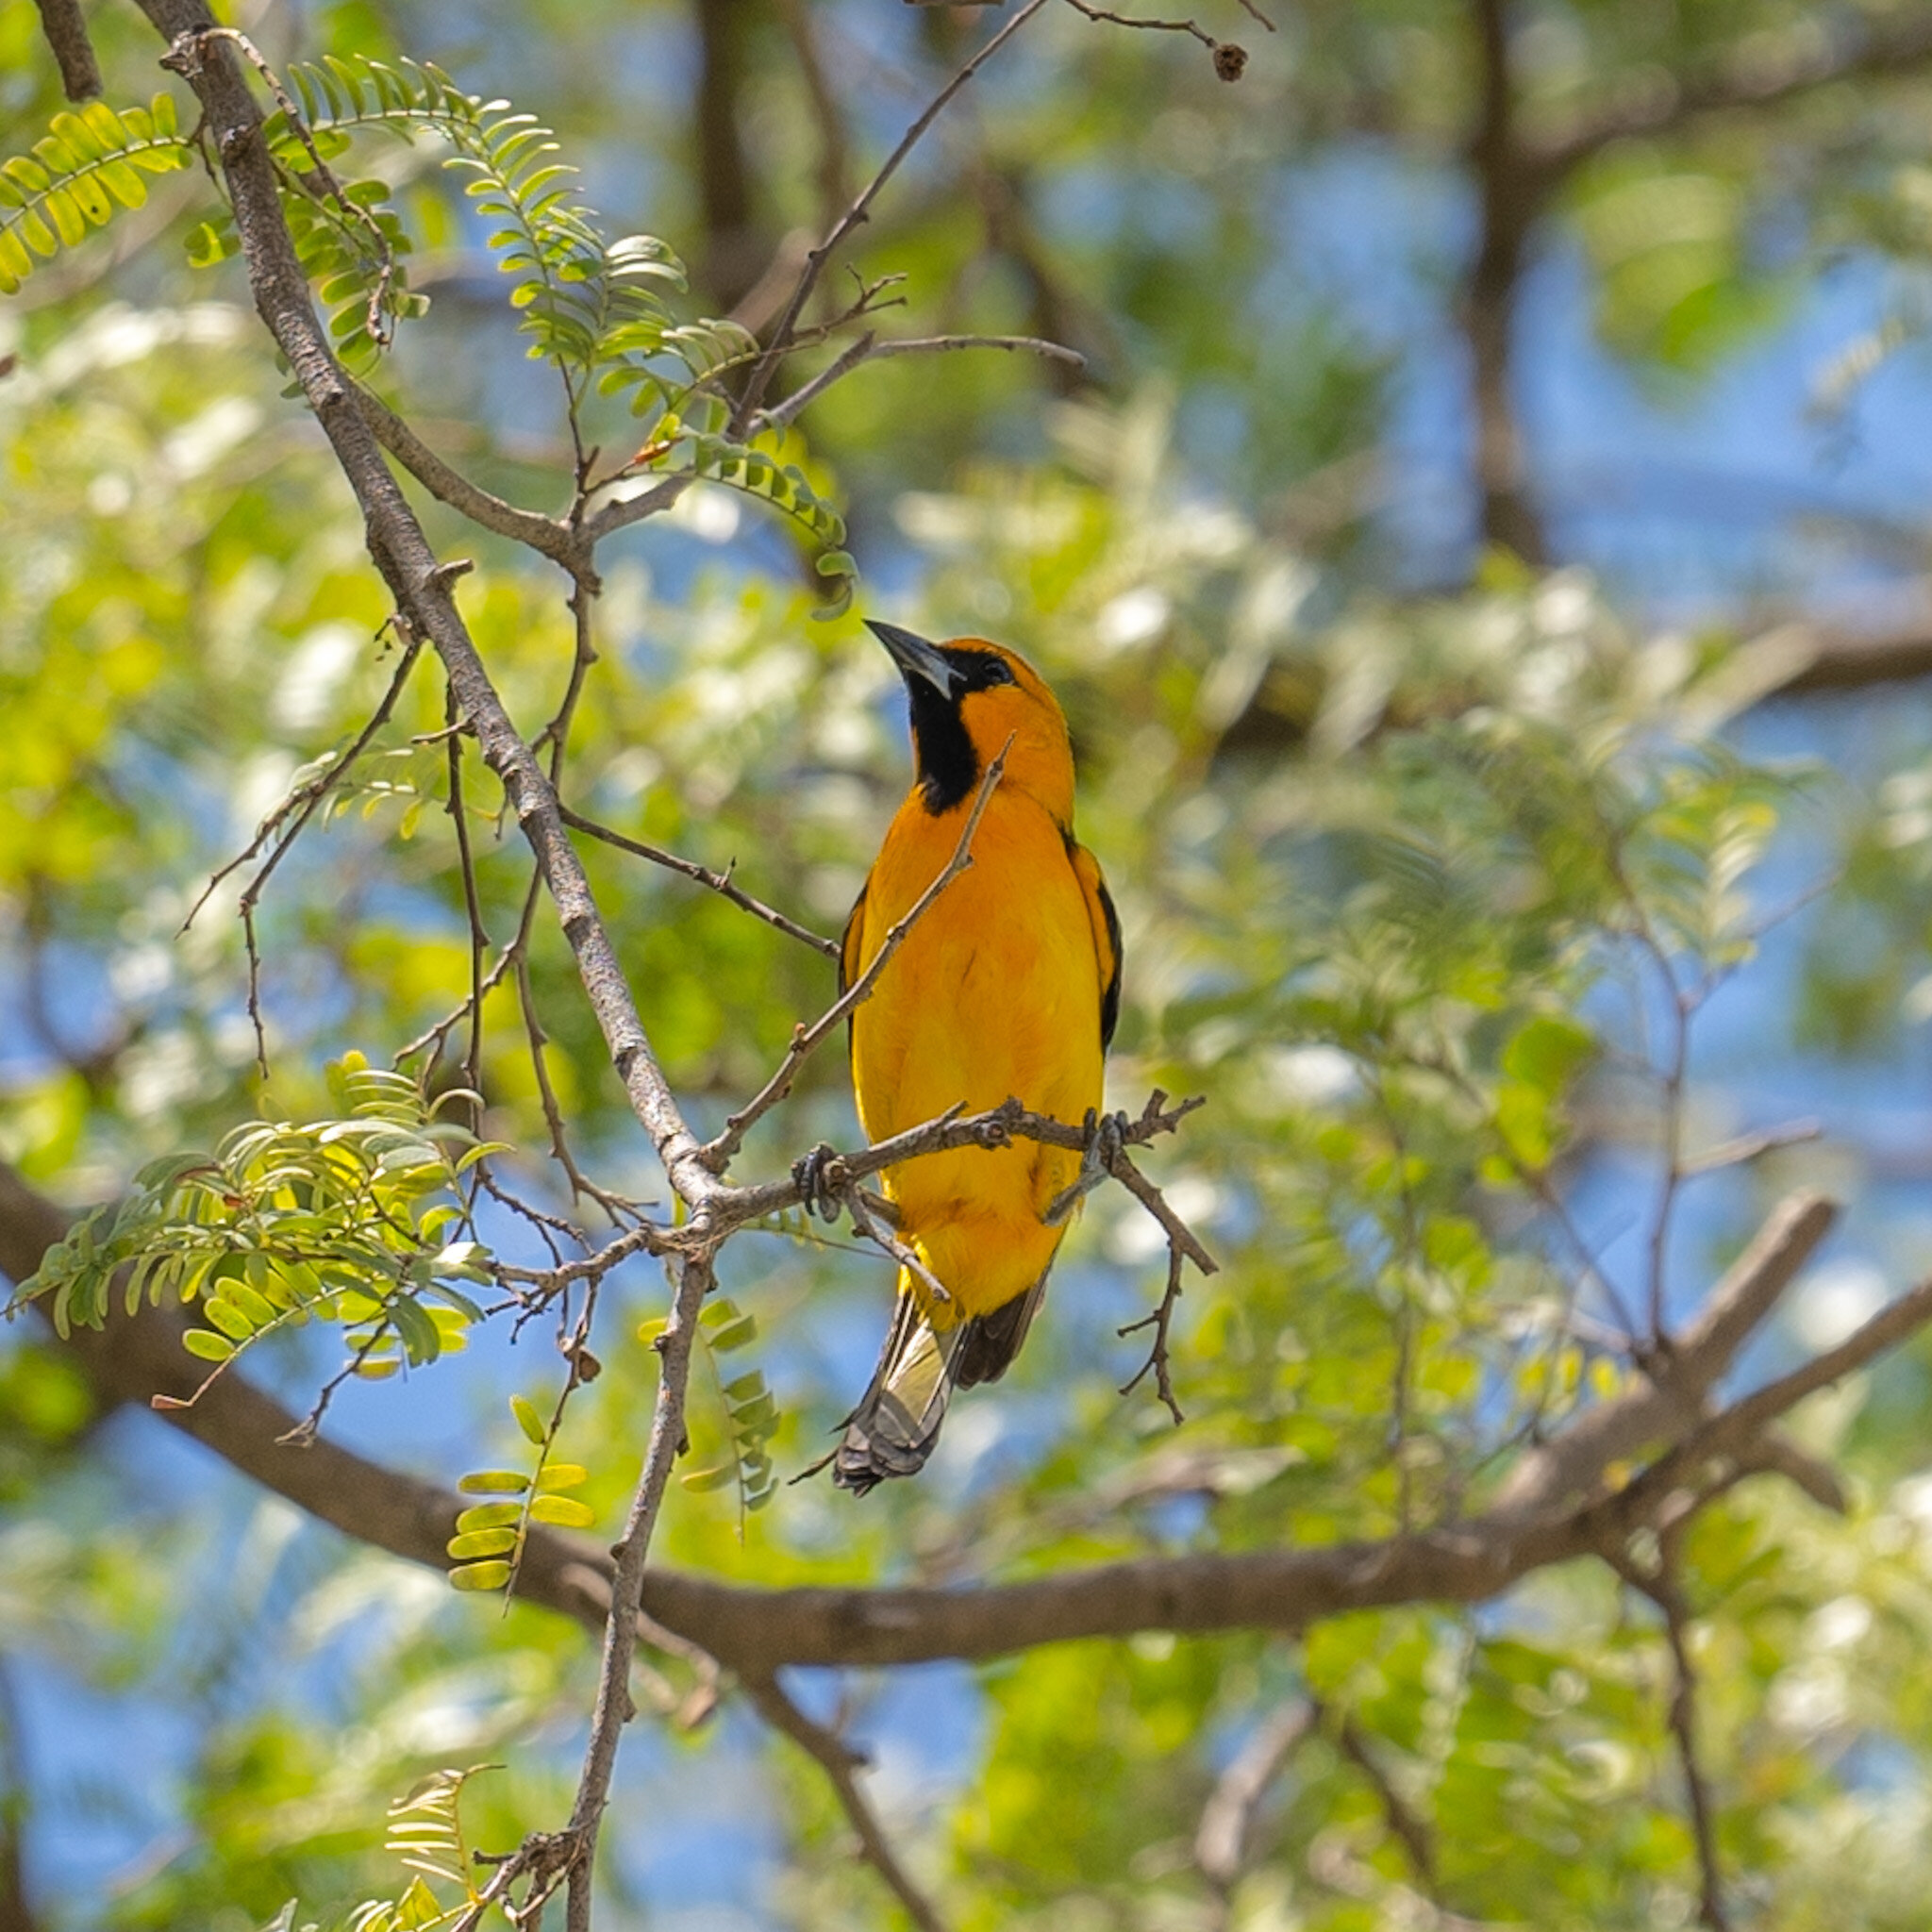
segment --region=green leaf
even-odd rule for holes
[[[446,1546],[447,1553],[451,1557],[462,1560],[506,1554],[515,1549],[519,1540],[519,1532],[515,1527],[502,1526],[465,1533],[453,1538]]]
[[[747,1315],[739,1320],[715,1330],[709,1338],[711,1347],[721,1353],[728,1353],[747,1345],[756,1339],[758,1331],[756,1319]]]
[[[523,1519],[523,1504],[506,1501],[475,1506],[460,1512],[457,1518],[456,1528],[459,1535],[520,1523]]]
[[[1551,1097],[1562,1092],[1577,1071],[1596,1052],[1596,1039],[1590,1030],[1567,1015],[1535,1014],[1512,1035],[1501,1057],[1504,1070]]]
[[[455,1589],[465,1591],[485,1592],[496,1591],[508,1583],[510,1574],[510,1563],[499,1558],[470,1563],[450,1572],[450,1582]]]
[[[230,1359],[235,1353],[235,1343],[225,1337],[206,1329],[190,1328],[183,1335],[183,1345],[191,1355],[214,1362],[222,1362]]]
[[[523,1473],[506,1470],[486,1470],[465,1474],[458,1481],[458,1488],[461,1492],[476,1494],[521,1493],[530,1488],[530,1478]]]
[[[509,1399],[511,1412],[521,1431],[528,1441],[541,1447],[547,1441],[548,1430],[535,1406],[521,1394],[512,1394]]]
[[[576,1498],[552,1494],[540,1494],[530,1504],[530,1514],[533,1520],[558,1525],[588,1529],[596,1522],[596,1513],[591,1507]]]
[[[225,1335],[236,1341],[245,1341],[252,1336],[257,1325],[233,1303],[223,1296],[211,1296],[203,1303],[203,1312],[208,1321]]]

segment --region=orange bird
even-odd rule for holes
[[[897,664],[908,690],[916,779],[891,824],[842,937],[841,988],[861,975],[890,931],[950,862],[988,765],[1007,747],[1006,764],[972,841],[971,861],[912,927],[851,1021],[851,1058],[858,1118],[874,1142],[958,1107],[979,1112],[1014,1096],[1027,1108],[1074,1125],[1100,1115],[1104,1055],[1116,1024],[1123,961],[1119,923],[1098,865],[1073,834],[1074,769],[1066,720],[1047,685],[1017,653],[976,637],[935,644],[889,624],[869,625]],[[999,1378],[1015,1356],[1040,1306],[1074,1193],[1050,1221],[1048,1208],[1099,1179],[1103,1124],[1088,1155],[1027,1141],[929,1155],[883,1171],[882,1190],[897,1209],[900,1236],[945,1294],[902,1265],[894,1317],[873,1378],[833,1458],[837,1484],[862,1493],[886,1477],[916,1474],[931,1453],[953,1389]]]

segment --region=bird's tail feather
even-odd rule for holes
[[[844,1437],[832,1459],[837,1486],[863,1494],[888,1477],[912,1475],[924,1467],[934,1447],[954,1389],[999,1379],[1014,1357],[1044,1296],[1045,1274],[1029,1291],[986,1315],[937,1329],[910,1291],[902,1291],[872,1382],[847,1423]]]

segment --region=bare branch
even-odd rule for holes
[[[627,1687],[643,1582],[645,1557],[673,1464],[685,1443],[684,1407],[693,1335],[712,1277],[708,1260],[691,1257],[681,1264],[668,1323],[657,1344],[662,1364],[649,1443],[624,1535],[617,1547],[598,1690],[582,1776],[568,1830],[575,1842],[570,1872],[566,1919],[567,1932],[590,1932],[592,1859],[623,1727],[635,1712]]]
[[[748,1673],[741,1678],[742,1689],[768,1723],[797,1744],[824,1769],[869,1861],[892,1891],[920,1932],[946,1932],[945,1921],[906,1871],[881,1828],[876,1815],[858,1783],[855,1772],[867,1761],[836,1733],[809,1717],[787,1693],[772,1673]]]
[[[1839,1208],[1821,1195],[1801,1193],[1782,1201],[1714,1289],[1696,1322],[1654,1360],[1649,1376],[1623,1394],[1582,1413],[1553,1441],[1523,1457],[1503,1486],[1493,1507],[1503,1516],[1539,1512],[1589,1491],[1610,1464],[1632,1457],[1651,1442],[1681,1436],[1704,1415],[1709,1391],[1834,1224]]]
[[[1067,0],[1067,4],[1091,22],[1108,24],[1126,28],[1186,34],[1193,37],[1218,57],[1223,51],[1223,44],[1191,19],[1174,20],[1125,15],[1092,4],[1088,0]],[[1230,50],[1241,56],[1241,65],[1244,67],[1246,56],[1241,49]],[[1254,17],[1263,19],[1257,12]],[[1239,77],[1239,67],[1234,77]]]
[[[848,132],[845,118],[831,85],[820,49],[813,11],[807,0],[777,0],[777,9],[792,46],[820,137],[818,182],[822,211],[821,226],[828,230],[851,197]],[[790,275],[799,272],[794,262]]]
[[[394,1067],[427,1051],[432,1055],[432,1066],[450,1032],[466,1021],[478,999],[494,990],[511,970],[526,943],[541,891],[541,874],[533,870],[516,933],[480,980],[474,982],[463,1002],[395,1053],[391,1063]]]
[[[1182,1249],[1171,1242],[1166,1285],[1159,1304],[1151,1314],[1116,1329],[1122,1339],[1150,1325],[1155,1330],[1147,1360],[1117,1391],[1124,1397],[1152,1371],[1156,1377],[1157,1393],[1177,1427],[1186,1421],[1172,1386],[1169,1342],[1173,1313],[1182,1292]]]
[[[1771,108],[1800,95],[1853,78],[1894,78],[1932,63],[1932,18],[1922,9],[1899,9],[1896,13],[1859,12],[1857,43],[1849,47],[1816,33],[1814,20],[1796,21],[1783,48],[1768,48],[1764,37],[1752,37],[1742,58],[1736,56],[1705,75],[1641,89],[1616,105],[1533,144],[1529,150],[1537,166],[1554,175],[1567,175],[1613,142],[1666,135],[1704,117],[1729,111]]]
[[[102,80],[79,0],[37,0],[44,36],[60,71],[64,94],[69,101],[79,102],[97,96],[102,92]]]
[[[1086,356],[1066,345],[1033,336],[961,334],[924,338],[877,339],[869,332],[853,341],[831,365],[779,403],[758,412],[755,426],[759,430],[784,428],[832,386],[865,362],[900,356],[974,349],[991,349],[1031,353],[1084,370]]]
[[[427,447],[406,422],[365,387],[355,383],[350,393],[375,436],[434,496],[487,530],[523,543],[556,562],[576,579],[593,578],[590,544],[583,532],[568,524],[515,506],[473,484]]]
[[[1435,1854],[1433,1831],[1397,1790],[1370,1748],[1366,1737],[1352,1717],[1343,1716],[1337,1740],[1341,1755],[1356,1766],[1375,1792],[1391,1833],[1401,1842],[1422,1890],[1433,1898],[1435,1888]]]
[[[795,287],[765,349],[752,368],[731,423],[731,435],[741,438],[758,408],[777,366],[792,345],[797,324],[827,263],[854,230],[867,219],[874,201],[947,105],[974,76],[1048,1],[1029,0],[942,87],[823,242],[808,252]]]
[[[1318,1718],[1317,1707],[1307,1699],[1297,1695],[1265,1716],[1219,1777],[1200,1818],[1193,1847],[1196,1866],[1224,1899],[1245,1868],[1249,1840],[1257,1815],[1268,1790],[1292,1753],[1311,1734]]]
[[[261,871],[250,881],[249,895],[257,901],[265,883],[314,812],[341,781],[390,718],[421,651],[421,641],[407,636],[397,666],[382,700],[344,754],[288,795],[261,822],[248,846],[214,872],[187,913],[179,930],[184,934],[220,884],[259,854],[293,814],[295,821],[286,836],[278,841]]]
[[[944,891],[972,862],[971,845],[987,807],[1004,773],[1010,739],[987,768],[950,859],[903,917],[889,929],[880,947],[856,981],[811,1025],[798,1025],[780,1067],[746,1107],[727,1118],[724,1130],[702,1149],[700,1158],[714,1174],[722,1174],[741,1146],[745,1133],[788,1094],[799,1068],[811,1052],[870,997],[885,969],[909,933]]]
[[[1823,1123],[1809,1117],[1734,1138],[1681,1158],[1680,1165],[1684,1176],[1690,1177],[1747,1164],[1767,1153],[1818,1140],[1824,1133]]]
[[[825,1191],[838,1195],[851,1183],[910,1158],[969,1146],[998,1148],[1016,1137],[1083,1153],[1090,1141],[1084,1128],[1029,1111],[1016,1099],[1010,1097],[998,1108],[977,1115],[962,1115],[957,1109],[853,1153],[835,1156],[822,1170]],[[724,1226],[762,1218],[800,1205],[803,1197],[795,1179],[788,1179],[726,1190],[714,1198],[714,1225]],[[1179,1123],[1206,1102],[1197,1096],[1168,1109],[1165,1093],[1156,1089],[1140,1119],[1129,1123],[1123,1135],[1123,1148],[1137,1146],[1177,1130]]]
[[[574,829],[702,884],[745,910],[829,958],[838,959],[841,948],[838,941],[809,930],[746,892],[736,884],[731,870],[719,873],[607,826],[560,804],[558,808],[565,824]]]

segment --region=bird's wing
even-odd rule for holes
[[[1110,1043],[1118,1022],[1124,953],[1119,919],[1097,860],[1085,846],[1074,843],[1069,854],[1085,900],[1091,928],[1102,986],[1100,1026],[1103,1050]]]
[[[838,976],[838,991],[842,998],[862,972],[863,933],[868,892],[871,881],[869,876],[853,907],[841,935]],[[854,1019],[848,1015],[847,1026],[849,1064],[853,1051]]]
[[[864,920],[871,880],[869,876],[853,907],[841,935],[839,964],[838,990],[841,996],[856,982],[862,969],[861,963]]]

